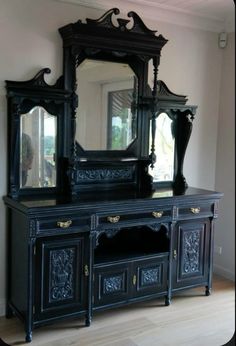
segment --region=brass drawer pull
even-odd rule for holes
[[[57,222],[57,226],[59,226],[61,228],[67,228],[72,224],[72,220],[68,220],[66,221],[59,221]]]
[[[191,212],[195,214],[198,214],[200,211],[200,207],[196,207],[198,208],[190,208]]]
[[[108,222],[112,223],[116,223],[120,220],[120,216],[108,216],[107,218]]]
[[[137,278],[135,274],[133,277],[133,281],[132,279],[133,283],[134,287],[135,286],[137,281]]]
[[[173,259],[176,260],[177,258],[177,251],[175,249],[173,252]]]
[[[84,274],[87,278],[89,276],[89,272],[88,265],[85,265],[84,268]]]
[[[156,218],[158,218],[162,217],[162,216],[164,212],[162,211],[154,211],[153,213],[152,211],[152,215]]]

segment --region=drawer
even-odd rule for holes
[[[129,226],[142,225],[171,220],[172,212],[171,208],[166,208],[157,207],[159,208],[154,208],[150,210],[150,209],[146,211],[142,210],[129,213],[125,212],[121,212],[117,211],[113,213],[96,214],[96,224],[97,228],[109,228]]]
[[[200,204],[196,202],[187,206],[179,207],[178,210],[178,218],[182,220],[187,219],[200,218],[213,216],[214,205],[212,204]]]
[[[51,234],[60,234],[71,233],[80,231],[86,231],[90,230],[91,226],[91,216],[87,215],[81,215],[75,214],[77,215],[67,215],[63,216],[63,215],[53,218],[41,218],[36,220],[36,234],[44,234],[42,235]]]

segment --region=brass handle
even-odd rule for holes
[[[111,223],[116,223],[120,220],[120,216],[109,216],[108,218],[107,216],[107,220]]]
[[[154,211],[153,213],[152,211],[152,215],[156,218],[158,218],[162,217],[162,216],[164,212],[162,211]]]
[[[135,287],[137,280],[137,278],[135,274],[133,277],[133,284]]]
[[[198,214],[200,211],[200,207],[196,207],[198,208],[190,208],[191,212],[195,214]]]
[[[87,278],[89,276],[89,272],[88,265],[85,265],[84,268],[84,274]]]
[[[67,228],[72,224],[72,220],[67,220],[69,221],[59,221],[57,222],[57,226],[59,226],[61,228]]]
[[[175,261],[177,258],[177,251],[175,249],[173,252],[173,257]]]

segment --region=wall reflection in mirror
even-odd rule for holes
[[[169,181],[173,181],[174,165],[174,149],[175,145],[174,140],[171,129],[172,121],[166,113],[160,113],[156,119],[156,125],[155,146],[156,162],[153,169],[149,168],[149,172],[153,177],[153,182]],[[150,149],[151,147],[151,133],[150,135]]]
[[[21,115],[20,122],[20,188],[27,188],[56,187],[56,147],[57,119],[55,116],[50,114],[42,107],[36,106],[27,113]]]
[[[93,60],[87,59],[81,63],[77,69],[77,82],[78,86],[77,93],[79,96],[79,105],[77,110],[76,137],[77,142],[81,145],[84,150],[125,150],[132,142],[136,138],[137,116],[137,109],[138,86],[137,79],[132,69],[127,64]]]

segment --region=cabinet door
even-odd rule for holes
[[[210,224],[209,220],[197,220],[193,221],[180,222],[176,225],[174,242],[175,242],[173,257],[173,288],[182,288],[207,283],[209,270],[209,254],[210,246],[209,242]]]
[[[132,278],[133,292],[132,296],[134,297],[150,295],[155,294],[162,293],[167,291],[167,274],[168,254],[158,255],[158,256],[147,259],[138,260],[133,263],[133,271],[132,269],[133,276]]]
[[[130,294],[130,263],[119,263],[117,264],[107,264],[103,266],[99,266],[95,267],[94,274],[94,306],[107,306],[111,305],[125,301],[129,298]]]
[[[35,314],[36,320],[40,320],[49,318],[58,317],[64,315],[81,311],[85,308],[85,300],[86,282],[83,271],[84,265],[84,252],[85,242],[83,237],[70,237],[65,238],[61,237],[50,239],[50,238],[38,240],[36,250],[36,286],[35,309]]]

